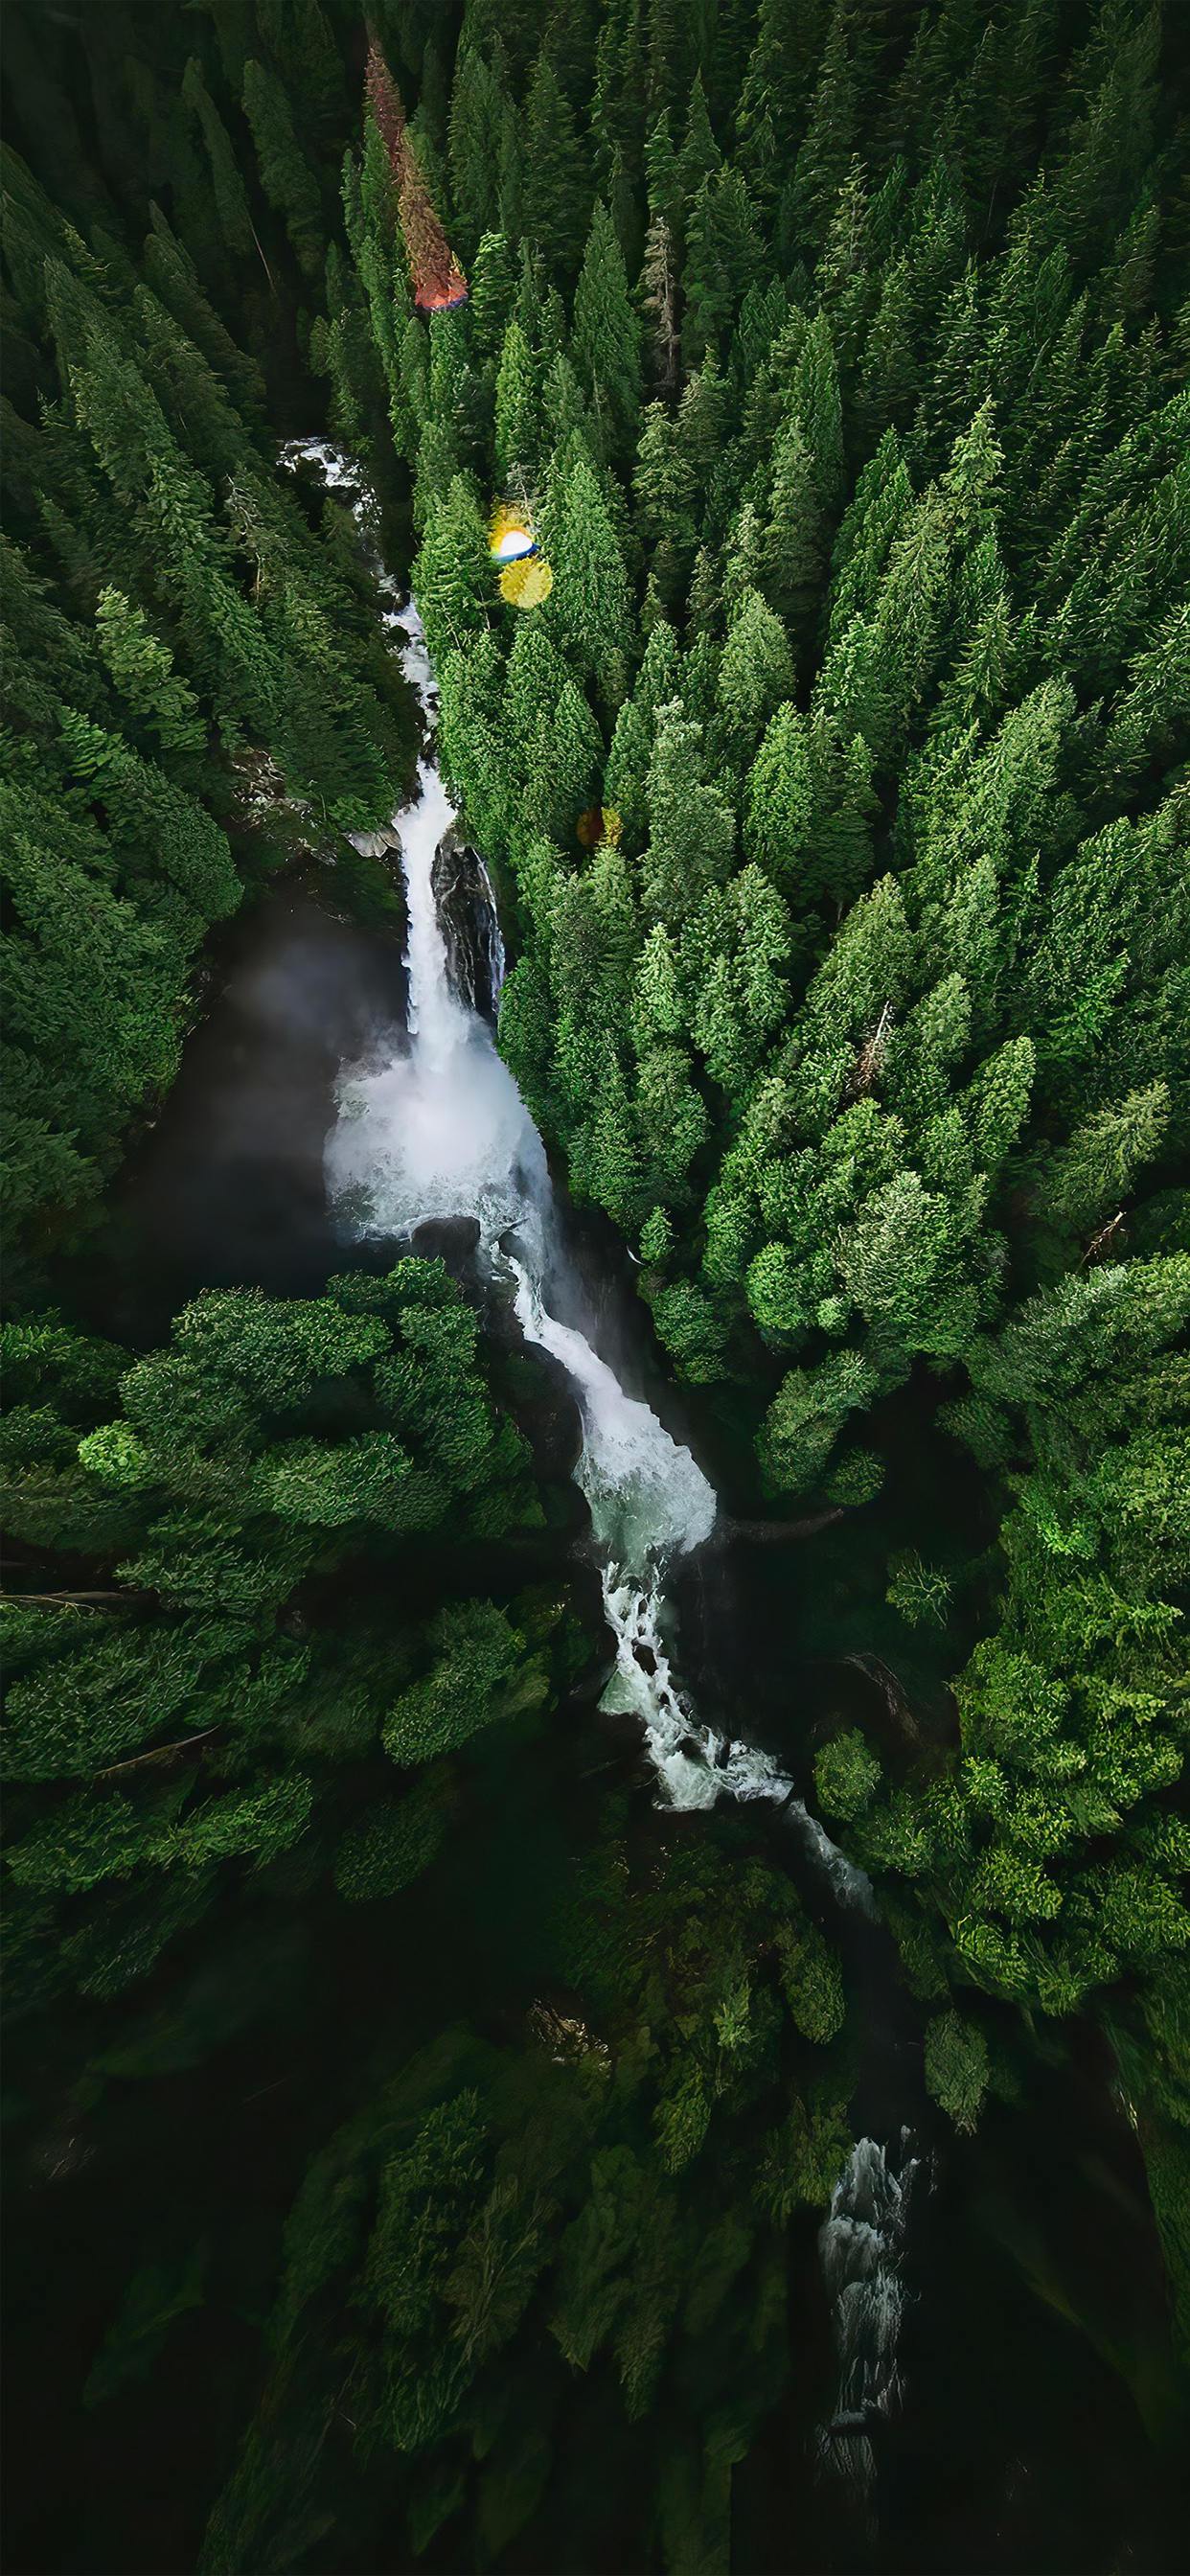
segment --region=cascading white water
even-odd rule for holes
[[[616,1664],[602,1706],[637,1717],[664,1802],[680,1810],[709,1808],[721,1796],[779,1804],[841,1904],[874,1914],[872,1883],[838,1848],[767,1753],[703,1725],[674,1673],[666,1643],[666,1568],[711,1538],[718,1512],[715,1493],[688,1448],[676,1443],[647,1404],[630,1396],[581,1330],[551,1313],[545,1282],[561,1261],[548,1161],[538,1131],[483,1021],[452,989],[433,879],[435,856],[456,819],[429,748],[438,706],[434,676],[417,610],[378,565],[405,674],[419,697],[428,734],[413,802],[394,817],[408,900],[409,1044],[388,1040],[373,1062],[346,1070],[339,1089],[339,1117],[326,1146],[327,1185],[361,1233],[399,1237],[430,1217],[478,1219],[481,1248],[494,1270],[510,1279],[521,1332],[565,1371],[580,1404],[583,1445],[574,1475],[588,1503]],[[899,2389],[895,2351],[904,2295],[900,2275],[909,2189],[916,2167],[903,2136],[900,2166],[870,2137],[857,2142],[839,2179],[820,2241],[840,2353],[840,2398],[822,2449],[862,2498],[874,2473],[868,2421],[892,2408]],[[335,489],[353,491],[365,539],[375,510],[355,471],[319,442],[300,442],[286,452],[315,462]],[[505,965],[494,895],[485,866],[481,875],[491,906],[492,998],[497,999]]]
[[[910,2151],[909,2132],[902,2130],[899,2156],[867,2136],[857,2141],[834,2188],[829,2215],[821,2227],[819,2242],[824,2276],[831,2303],[840,2366],[836,2412],[819,2437],[824,2466],[840,2476],[861,2508],[867,2504],[876,2470],[870,2431],[874,2419],[892,2414],[902,2393],[897,2351],[906,2293],[902,2273],[911,2190],[920,2162]]]
[[[408,894],[409,1044],[387,1039],[371,1062],[347,1070],[339,1087],[339,1117],[325,1148],[329,1192],[361,1234],[401,1236],[429,1218],[476,1218],[486,1258],[510,1278],[522,1333],[563,1367],[579,1399],[583,1438],[576,1478],[589,1504],[616,1664],[603,1705],[638,1716],[663,1797],[674,1808],[706,1808],[723,1795],[779,1803],[843,1902],[871,1910],[871,1882],[838,1850],[767,1753],[703,1725],[676,1679],[665,1643],[665,1567],[710,1538],[718,1511],[713,1490],[688,1449],[675,1442],[648,1405],[631,1397],[582,1332],[551,1314],[544,1283],[560,1252],[547,1159],[538,1131],[482,1019],[453,991],[433,883],[434,859],[456,818],[429,746],[437,714],[437,690],[420,618],[377,559],[375,501],[352,462],[322,440],[298,440],[281,450],[286,464],[310,463],[351,504],[389,606],[384,621],[400,638],[401,667],[420,700],[427,734],[413,802],[393,818]],[[504,958],[493,891],[484,865],[481,876],[491,907],[489,950],[494,997],[502,981]]]

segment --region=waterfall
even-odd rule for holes
[[[579,1403],[583,1438],[574,1477],[587,1500],[615,1663],[601,1705],[637,1719],[664,1805],[685,1811],[711,1808],[720,1797],[773,1802],[781,1809],[840,1904],[874,1916],[872,1883],[841,1851],[764,1750],[719,1735],[701,1720],[673,1669],[667,1635],[673,1622],[664,1582],[672,1563],[710,1540],[717,1520],[716,1494],[689,1449],[676,1443],[647,1404],[631,1396],[582,1330],[553,1313],[548,1292],[565,1267],[546,1154],[539,1133],[483,1019],[453,990],[433,880],[435,856],[456,819],[431,749],[438,695],[417,609],[378,567],[406,676],[418,695],[427,731],[414,799],[392,819],[408,894],[408,1044],[389,1038],[370,1062],[344,1070],[325,1158],[329,1192],[362,1235],[402,1236],[430,1217],[478,1220],[481,1253],[493,1275],[508,1279],[522,1335],[563,1369]],[[823,2456],[866,2512],[874,2474],[870,2422],[892,2411],[899,2393],[897,2343],[904,2298],[901,2271],[910,2188],[917,2165],[903,2131],[899,2156],[866,2136],[855,2145],[837,2182],[819,2240],[839,2352],[840,2386],[837,2412],[820,2437]],[[492,992],[497,998],[505,965],[494,894],[485,865],[480,876],[491,907]],[[322,463],[328,451],[306,441],[287,452]],[[367,534],[371,502],[355,482],[357,514]],[[352,483],[336,464],[336,489]]]
[[[902,2272],[911,2189],[920,2162],[910,2151],[910,2132],[902,2129],[898,2151],[866,2137],[857,2141],[833,2190],[830,2211],[820,2230],[820,2254],[832,2312],[839,2363],[837,2410],[819,2436],[823,2464],[843,2480],[857,2504],[866,2511],[876,2470],[870,2433],[874,2421],[893,2414],[902,2393],[897,2353],[905,2296]]]
[[[717,1518],[716,1494],[688,1448],[676,1443],[647,1404],[629,1395],[582,1330],[553,1313],[547,1290],[565,1268],[545,1150],[538,1131],[484,1021],[453,990],[433,882],[434,857],[457,820],[431,749],[438,697],[420,618],[376,557],[376,506],[354,467],[322,441],[294,441],[281,451],[287,463],[311,462],[330,486],[350,498],[389,606],[383,613],[421,707],[426,732],[413,801],[392,818],[408,895],[409,1043],[388,1037],[369,1062],[345,1070],[339,1086],[337,1122],[326,1144],[326,1174],[331,1196],[360,1235],[400,1237],[426,1219],[477,1219],[481,1254],[493,1274],[508,1279],[522,1335],[562,1367],[578,1399],[583,1436],[575,1477],[588,1503],[615,1663],[602,1705],[638,1718],[663,1802],[679,1810],[710,1808],[720,1796],[773,1802],[781,1808],[842,1902],[872,1910],[871,1883],[840,1852],[767,1753],[703,1724],[673,1670],[667,1636],[673,1620],[664,1586],[668,1567],[710,1539]],[[493,889],[485,865],[480,878],[490,902],[493,991],[498,993],[504,961]]]

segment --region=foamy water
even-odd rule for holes
[[[413,801],[393,818],[408,896],[409,1042],[389,1045],[377,1061],[344,1070],[339,1089],[339,1115],[326,1147],[327,1188],[357,1234],[383,1238],[407,1236],[426,1218],[477,1219],[481,1253],[496,1278],[508,1279],[522,1335],[563,1371],[578,1401],[583,1437],[574,1476],[587,1501],[615,1663],[601,1705],[637,1719],[663,1804],[679,1810],[709,1809],[721,1797],[778,1804],[840,1904],[874,1915],[872,1883],[838,1848],[768,1753],[705,1725],[673,1665],[667,1570],[715,1536],[717,1496],[689,1448],[674,1441],[650,1406],[630,1395],[586,1334],[551,1311],[546,1284],[564,1267],[551,1182],[543,1142],[485,1022],[454,992],[434,887],[434,858],[457,821],[431,750],[438,696],[420,620],[386,577],[389,623],[422,709],[427,738]],[[904,2302],[903,2263],[909,2194],[917,2166],[903,2134],[898,2153],[867,2137],[857,2141],[835,2187],[819,2241],[839,2353],[839,2404],[820,2438],[823,2459],[870,2521],[875,2469],[870,2426],[895,2408],[900,2392],[897,2351]],[[505,962],[494,895],[484,868],[493,994],[498,996]],[[336,461],[336,489],[349,482]]]
[[[485,1022],[454,990],[434,887],[434,859],[457,820],[432,751],[438,693],[417,609],[381,574],[390,604],[384,615],[421,708],[426,736],[413,801],[394,817],[408,902],[408,1040],[386,1042],[374,1060],[344,1069],[325,1157],[329,1193],[358,1237],[401,1238],[429,1219],[469,1218],[479,1222],[481,1254],[496,1277],[508,1279],[523,1336],[562,1368],[579,1404],[583,1441],[574,1476],[588,1503],[615,1663],[602,1704],[638,1719],[663,1802],[680,1809],[709,1808],[722,1796],[779,1803],[843,1902],[870,1907],[871,1887],[808,1812],[770,1754],[705,1725],[675,1671],[668,1639],[675,1624],[666,1592],[666,1569],[712,1539],[717,1517],[716,1494],[688,1447],[676,1443],[649,1405],[630,1395],[586,1334],[551,1311],[546,1284],[565,1267],[543,1142]],[[375,522],[375,507],[353,468],[323,442],[294,442],[284,455],[313,462],[338,492],[352,494],[365,542]],[[503,976],[503,949],[490,877],[480,874],[492,915],[486,942],[496,991]]]

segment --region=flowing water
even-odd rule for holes
[[[667,1568],[714,1537],[716,1494],[688,1448],[677,1444],[648,1405],[629,1394],[583,1330],[553,1310],[569,1284],[543,1142],[485,1022],[453,986],[435,886],[435,863],[457,820],[431,749],[437,694],[420,621],[411,601],[388,609],[405,671],[420,700],[427,732],[413,802],[392,819],[408,895],[408,1048],[391,1045],[345,1074],[326,1157],[329,1192],[361,1235],[401,1238],[428,1220],[470,1218],[478,1223],[481,1260],[513,1283],[515,1313],[526,1342],[545,1352],[564,1372],[579,1402],[583,1439],[575,1476],[588,1504],[615,1664],[601,1705],[638,1719],[663,1803],[680,1810],[707,1809],[720,1798],[776,1801],[797,1827],[840,1902],[872,1911],[871,1883],[837,1848],[766,1752],[703,1725],[670,1660]],[[839,2355],[838,2411],[822,2435],[823,2465],[866,2507],[874,2468],[868,2424],[894,2407],[899,2393],[896,2351],[902,2303],[901,2264],[909,2186],[916,2167],[903,2137],[900,2157],[866,2136],[857,2143],[837,2184],[820,2242]],[[486,944],[497,996],[504,963],[494,896],[485,868]]]
[[[408,1045],[390,1044],[343,1076],[339,1116],[325,1153],[329,1193],[358,1235],[400,1239],[427,1221],[466,1218],[478,1222],[481,1260],[510,1281],[521,1333],[562,1368],[579,1402],[583,1443],[575,1474],[589,1508],[615,1662],[603,1706],[638,1718],[664,1803],[685,1810],[711,1807],[720,1796],[777,1801],[789,1814],[843,1901],[870,1905],[871,1889],[803,1805],[769,1753],[703,1725],[676,1675],[666,1641],[673,1620],[665,1589],[667,1567],[712,1539],[717,1497],[689,1449],[676,1443],[649,1405],[630,1395],[580,1326],[555,1311],[556,1303],[573,1302],[543,1142],[485,1022],[452,985],[434,866],[457,821],[431,748],[438,697],[417,609],[408,601],[385,612],[425,719],[426,739],[413,802],[394,817],[408,901]],[[494,992],[503,980],[503,949],[490,879],[482,868],[486,945]],[[301,450],[341,490],[347,478],[341,460],[323,446]]]
[[[867,2507],[876,2474],[871,2434],[876,2423],[894,2412],[902,2393],[898,2349],[906,2295],[903,2274],[906,2230],[912,2185],[920,2167],[906,2129],[895,2148],[865,2137],[857,2141],[833,2190],[830,2210],[819,2237],[823,2273],[831,2302],[840,2373],[836,2411],[820,2437],[823,2461]]]
[[[817,2238],[808,2212],[790,2229],[790,2390],[733,2480],[731,2564],[745,2575],[879,2567],[886,2576],[1002,2576],[1002,2570],[1165,2576],[1184,2563],[1184,2495],[1176,2466],[1165,2472],[1141,2416],[1160,2396],[1166,2290],[1136,2139],[1117,2109],[1109,2052],[1089,2024],[1072,2033],[1068,2063],[1031,2063],[1021,2101],[993,2094],[975,2138],[942,2143],[921,2086],[921,2021],[863,1882],[789,1789],[787,1740],[807,1742],[814,1718],[866,1722],[838,1651],[878,1644],[883,1540],[862,1517],[807,1549],[795,1584],[784,1552],[738,1542],[667,1393],[624,1352],[597,1229],[577,1231],[484,1016],[503,979],[498,917],[480,862],[460,848],[432,752],[433,678],[417,620],[387,584],[391,630],[427,715],[427,746],[414,800],[376,846],[399,853],[408,891],[408,940],[343,917],[333,851],[244,911],[212,950],[210,1002],[158,1124],[140,1140],[69,1290],[88,1327],[144,1348],[203,1285],[260,1285],[276,1295],[317,1295],[354,1230],[359,1261],[383,1269],[428,1208],[469,1216],[492,1289],[580,1408],[578,1465],[613,1649],[605,1702],[637,1728],[668,1810],[749,1798],[756,1837],[712,1816],[662,1823],[667,1839],[750,1847],[791,1830],[790,1862],[847,1968],[857,2049],[851,2147]],[[411,2057],[465,2009],[485,2028],[524,2004],[539,1910],[563,1899],[602,1789],[558,1729],[533,1760],[491,1767],[466,1841],[447,1843],[435,1938],[399,1973],[366,1907],[342,1906],[329,1885],[245,1895],[245,1920],[162,1968],[141,2009],[125,2073],[106,2075],[60,2137],[31,2130],[41,2180],[11,2198],[26,2334],[11,2339],[29,2547],[11,2561],[56,2576],[192,2565],[216,2477],[211,2391],[227,2419],[253,2402],[256,2364],[242,2318],[271,2304],[281,2218],[329,2127],[370,2089],[377,2031]],[[202,2227],[227,2267],[146,2375],[93,2411],[79,2391],[130,2282]],[[248,2017],[197,2067],[175,2054],[193,1974]],[[313,459],[373,540],[356,470],[328,447]],[[751,2349],[752,2274],[723,2301],[724,2351]],[[703,1715],[726,1707],[778,1749],[776,1760]],[[44,2480],[46,2385],[53,2387],[55,2479]],[[634,2474],[622,2440],[606,2457],[629,2487]],[[459,896],[472,908],[483,914],[459,942]],[[435,2543],[423,2564],[454,2565]]]

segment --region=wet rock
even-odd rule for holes
[[[427,1219],[416,1228],[412,1238],[412,1248],[418,1258],[427,1260],[442,1259],[453,1276],[468,1275],[474,1270],[474,1257],[480,1241],[480,1227],[477,1219],[466,1216]]]
[[[451,986],[460,999],[482,1016],[494,1018],[503,976],[503,949],[494,897],[486,866],[478,853],[451,833],[435,856],[432,883],[445,941]]]
[[[346,834],[349,843],[360,855],[371,858],[380,858],[390,852],[399,852],[401,845],[399,832],[392,825],[375,830]]]

